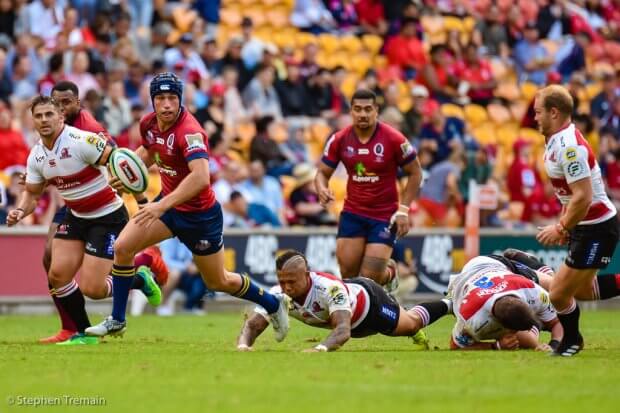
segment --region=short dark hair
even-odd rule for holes
[[[376,104],[376,98],[377,100],[376,94],[372,91],[368,89],[359,89],[354,92],[354,93],[351,98],[351,99],[350,103],[352,107],[354,101],[359,99],[360,100],[365,100],[369,99],[373,101],[373,104]]]
[[[508,295],[498,299],[493,306],[493,315],[505,328],[517,331],[524,331],[529,330],[533,327],[539,327],[539,322],[531,308],[522,300],[515,296]]]
[[[308,263],[306,257],[300,252],[296,250],[291,249],[286,251],[280,255],[276,258],[276,270],[280,271],[283,268],[287,261],[294,257],[299,256],[302,258],[306,266],[307,267],[308,267]]]
[[[32,115],[36,106],[50,104],[54,106],[58,111],[62,113],[62,109],[58,102],[51,97],[49,96],[39,95],[32,99],[30,107]]]
[[[79,91],[78,86],[74,83],[70,81],[60,81],[54,85],[51,92],[57,91],[58,92],[71,91],[74,96],[79,96]]]
[[[240,192],[235,190],[236,191],[232,191],[230,195],[229,201],[232,202],[238,199],[239,198],[243,198],[243,196]]]
[[[60,52],[58,52],[53,54],[50,58],[48,63],[50,72],[54,72],[58,71],[62,68],[63,64],[63,54]]]

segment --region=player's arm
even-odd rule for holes
[[[141,146],[136,149],[135,152],[137,156],[139,156],[142,161],[143,161],[147,168],[150,168],[155,162],[155,158],[152,151],[141,145]]]
[[[558,347],[563,337],[563,328],[558,318],[556,317],[549,321],[543,323],[544,329],[551,332],[551,338],[548,344],[549,344],[550,348],[554,350]]]
[[[390,220],[390,225],[396,225],[396,235],[398,239],[408,234],[410,229],[409,216],[409,206],[417,194],[419,190],[422,180],[422,169],[417,157],[416,157],[402,166],[403,170],[407,173],[408,177],[407,183],[401,195],[401,200],[397,211],[392,216]]]
[[[237,341],[237,346],[238,350],[243,351],[251,350],[256,338],[268,327],[269,323],[264,316],[256,312],[255,312],[245,321]]]
[[[560,224],[567,230],[571,229],[584,219],[592,202],[593,194],[591,178],[589,177],[569,184],[572,194],[570,201],[567,205],[564,213],[560,220]]]
[[[43,192],[45,187],[45,182],[40,183],[25,183],[25,189],[22,194],[16,208],[10,211],[7,216],[6,222],[9,227],[16,225],[20,221],[29,215],[33,213],[37,205],[39,198]]]
[[[329,188],[328,183],[335,170],[335,169],[322,162],[320,162],[318,168],[317,173],[314,181],[316,190],[319,197],[319,201],[322,206],[326,207],[328,203],[334,200],[334,196],[333,192]]]
[[[330,316],[330,323],[332,330],[328,337],[320,344],[314,347],[314,350],[321,351],[334,351],[338,349],[350,339],[351,335],[351,312],[344,310],[336,310]]]

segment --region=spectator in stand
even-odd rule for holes
[[[357,0],[355,3],[355,7],[360,25],[363,32],[375,34],[383,37],[387,32],[389,28],[388,22],[386,21],[385,16],[383,2],[380,0]]]
[[[215,134],[223,134],[226,125],[225,106],[224,98],[226,91],[226,87],[223,83],[217,82],[212,84],[208,94],[210,98],[208,104],[205,108],[199,110],[194,114],[197,120],[203,125],[208,136]]]
[[[468,97],[472,103],[478,104],[486,107],[494,97],[494,90],[497,85],[493,73],[490,63],[486,60],[479,57],[478,53],[478,49],[475,44],[470,43],[465,47],[464,54],[464,59],[456,64],[455,71],[455,76],[462,82],[466,82],[468,86]]]
[[[145,71],[145,67],[139,63],[135,63],[137,64],[130,65],[128,69],[128,74],[124,81],[124,85],[126,96],[130,102],[135,103],[139,103],[139,96],[140,90],[142,86],[145,82],[146,75]]]
[[[514,159],[507,173],[507,188],[511,202],[519,202],[523,204],[523,212],[521,217],[521,221],[526,222],[532,222],[532,206],[536,203],[541,203],[544,199],[544,189],[541,177],[533,162],[531,143],[520,139],[513,144]]]
[[[290,223],[294,225],[310,226],[333,225],[336,223],[336,219],[319,203],[319,199],[313,181],[316,174],[316,168],[307,163],[301,163],[296,166],[293,171],[293,176],[296,180],[295,187],[291,193],[289,199],[289,204],[294,213],[293,218]]]
[[[72,64],[71,72],[66,77],[67,80],[76,84],[79,89],[80,99],[84,99],[86,93],[90,90],[100,91],[100,86],[93,75],[87,71],[89,63],[89,58],[86,52],[82,51],[79,51],[74,54]]]
[[[0,47],[0,100],[8,101],[13,91],[13,86],[11,80],[8,75],[8,71],[6,69],[7,61],[7,57],[6,50]]]
[[[129,102],[125,97],[123,82],[119,80],[109,84],[107,96],[103,99],[104,113],[104,123],[111,136],[117,136],[132,123],[131,106]]]
[[[396,34],[400,31],[404,20],[408,19],[412,19],[416,21],[416,35],[421,41],[424,37],[424,29],[421,24],[420,19],[424,6],[420,0],[394,0],[392,1],[384,1],[383,3],[386,17],[390,24],[388,35],[389,36]]]
[[[202,46],[201,57],[204,64],[211,77],[219,76],[222,72],[222,62],[217,45],[215,38],[211,37],[206,39]]]
[[[85,109],[87,109],[95,118],[98,122],[103,123],[104,121],[104,113],[103,98],[96,89],[90,89],[86,94],[83,100],[81,99]]]
[[[463,200],[462,195],[459,190],[458,184],[462,171],[464,170],[466,161],[462,151],[460,148],[453,151],[447,159],[431,167],[429,175],[425,183],[421,188],[420,195],[418,202],[420,209],[415,217],[417,225],[424,226],[429,225],[442,227],[457,227],[461,225],[461,219],[463,212]]]
[[[245,107],[252,116],[256,118],[266,116],[272,116],[277,119],[282,119],[282,112],[280,102],[276,91],[274,87],[275,71],[272,66],[262,65],[258,68],[255,76],[243,91],[242,96]]]
[[[578,33],[572,38],[567,41],[567,45],[562,47],[555,57],[557,62],[557,71],[562,75],[564,80],[570,78],[574,73],[582,71],[586,69],[586,50],[591,41],[591,38],[588,32],[583,31]]]
[[[586,79],[584,75],[579,72],[574,72],[570,77],[570,79],[566,87],[571,96],[573,100],[573,118],[580,112],[581,102],[581,96],[585,95]]]
[[[565,1],[559,0],[551,0],[539,10],[537,21],[537,25],[541,38],[547,38],[556,41],[560,41],[562,37],[571,33],[571,25],[570,18],[564,6]]]
[[[285,217],[284,204],[281,186],[278,180],[271,176],[265,175],[265,167],[262,162],[258,160],[253,160],[249,167],[249,175],[248,179],[241,183],[238,187],[239,192],[241,192],[246,200],[251,203],[261,203],[271,210],[277,216],[279,221],[283,224],[286,222]]]
[[[403,71],[407,72],[407,78],[413,77],[415,72],[420,70],[426,65],[427,61],[422,42],[417,38],[416,33],[417,23],[415,19],[404,19],[402,23],[401,32],[397,35],[389,39],[385,47],[385,51],[389,65],[397,66]]]
[[[286,79],[277,81],[275,87],[278,94],[284,117],[296,116],[306,116],[310,114],[310,108],[308,104],[310,99],[306,85],[300,75],[300,62],[290,58],[286,63],[287,75]]]
[[[25,102],[36,95],[37,91],[36,85],[29,80],[28,75],[31,69],[31,62],[29,56],[15,55],[13,62],[13,91],[12,96],[13,100],[16,104],[19,102]]]
[[[64,11],[64,20],[60,34],[61,33],[67,37],[68,46],[73,47],[82,45],[84,41],[81,29],[79,27],[79,15],[76,9],[71,7],[67,7]]]
[[[611,200],[618,209],[620,206],[620,148],[612,152],[609,152],[605,155],[604,160],[605,178],[609,194]]]
[[[25,166],[29,153],[29,149],[21,132],[17,129],[13,127],[13,117],[8,102],[0,100],[0,171],[14,165],[20,165]]]
[[[620,144],[620,96],[616,96],[613,101],[610,114],[602,119],[600,123],[600,127],[601,135],[604,135],[603,139],[607,145],[606,147],[614,151]]]
[[[48,62],[49,66],[49,70],[47,74],[39,81],[38,86],[38,93],[44,95],[49,96],[54,85],[60,81],[64,79],[64,75],[63,54],[58,52],[53,54],[52,54]]]
[[[546,49],[541,43],[539,39],[539,35],[537,26],[535,22],[528,22],[525,28],[523,40],[519,41],[513,50],[513,54],[516,64],[520,82],[528,81],[541,86],[545,84],[546,80],[546,76],[555,62]]]
[[[234,218],[231,211],[230,202],[231,195],[235,189],[245,178],[245,168],[240,163],[235,160],[231,160],[222,165],[218,180],[213,185],[213,189],[216,197],[222,205],[223,209],[223,223],[224,227],[228,227],[233,224]]]
[[[562,210],[562,206],[558,199],[554,189],[550,182],[543,183],[543,197],[537,198],[531,206],[532,216],[531,223],[535,226],[551,225],[557,221]]]
[[[27,6],[27,18],[26,22],[28,32],[42,40],[47,48],[54,48],[56,37],[61,30],[64,17],[63,8],[66,2],[61,0],[35,0]]]
[[[8,212],[17,207],[20,198],[23,191],[23,184],[20,182],[23,181],[23,173],[25,173],[25,167],[20,170],[18,169],[7,174],[9,177],[9,182],[7,188],[3,188],[2,182],[0,182],[0,225],[6,225],[6,219]],[[19,222],[18,225],[33,225],[35,217],[33,213]],[[2,115],[0,112],[0,118]]]
[[[119,147],[125,147],[135,151],[139,147],[142,145],[142,139],[140,131],[139,122],[143,116],[144,108],[140,103],[134,103],[131,107],[131,122],[116,138],[116,142]]]
[[[432,165],[445,161],[450,155],[458,149],[462,149],[465,138],[465,125],[462,120],[454,117],[445,117],[436,101],[428,100],[424,108],[423,117],[428,120],[422,127],[420,134],[420,147],[429,148],[434,154]]]
[[[417,76],[416,81],[426,87],[430,93],[431,97],[441,103],[451,102],[458,98],[458,94],[455,87],[456,83],[454,77],[451,73],[452,69],[452,59],[446,46],[444,45],[433,45],[430,51],[430,64],[424,66]]]
[[[275,119],[269,115],[257,119],[255,123],[256,127],[256,135],[252,140],[250,144],[250,161],[258,161],[266,168],[268,175],[278,177],[281,175],[291,175],[293,167],[281,150],[279,144],[272,139],[271,134],[273,130]]]
[[[346,77],[347,72],[345,68],[341,66],[338,66],[332,69],[330,79],[330,92],[331,96],[330,101],[330,113],[323,115],[331,119],[349,111],[349,101],[342,92],[342,85]]]
[[[304,46],[303,53],[303,57],[300,66],[300,74],[302,78],[306,80],[315,75],[320,70],[319,66],[317,62],[317,55],[319,50],[317,43],[311,42]]]
[[[282,227],[277,215],[263,204],[255,202],[248,202],[241,193],[237,191],[233,191],[230,197],[230,211],[233,213],[234,219],[231,227],[243,228],[266,227]]]
[[[252,19],[248,17],[244,17],[241,24],[243,42],[243,46],[241,52],[241,56],[246,67],[251,70],[255,68],[262,60],[265,47],[264,42],[254,36],[253,35],[253,23]]]
[[[332,16],[322,0],[296,0],[290,18],[292,25],[304,31],[310,32],[315,34],[319,34],[330,30],[337,26]]]
[[[224,96],[225,125],[235,125],[249,120],[249,115],[243,105],[241,96],[237,88],[238,78],[238,74],[237,69],[233,66],[224,66],[222,72],[222,80],[226,88]]]
[[[209,74],[200,55],[196,51],[194,45],[194,39],[191,33],[186,33],[180,38],[176,47],[166,50],[164,54],[164,60],[167,68],[172,69],[179,63],[183,63],[188,75],[191,72],[195,72],[199,75],[201,79],[207,79]]]
[[[508,44],[508,36],[506,28],[503,24],[501,17],[501,13],[499,9],[496,5],[491,5],[487,12],[485,13],[484,18],[477,23],[472,34],[472,42],[479,47],[483,47],[483,54],[508,58],[510,54],[510,50]]]
[[[357,33],[359,23],[354,0],[328,0],[327,5],[340,31],[344,33]]]
[[[0,0],[0,35],[4,35],[13,40],[14,40],[15,36],[15,24],[17,20],[17,14],[13,4],[13,0]]]
[[[593,98],[590,104],[590,113],[591,113],[598,125],[611,115],[612,111],[612,105],[615,99],[619,94],[620,90],[618,87],[617,75],[610,73],[605,73],[602,78],[602,91]]]
[[[373,69],[369,69],[365,74],[358,84],[358,88],[364,88],[370,90],[375,94],[376,98],[376,103],[379,107],[379,110],[383,110],[385,107],[385,98],[383,90],[379,85],[376,71]]]
[[[422,85],[416,85],[411,88],[412,106],[404,115],[404,122],[402,132],[407,136],[410,141],[419,138],[422,128],[424,120],[423,115],[423,110],[429,98],[429,93],[427,88]]]
[[[331,108],[331,88],[330,84],[331,80],[331,74],[326,68],[320,68],[316,73],[309,78],[307,82],[308,86],[308,91],[310,98],[309,104],[310,110],[310,115],[316,117],[324,117]]]
[[[475,140],[470,140],[465,145],[465,153],[466,165],[459,180],[459,190],[463,197],[465,203],[469,203],[469,186],[470,180],[474,180],[477,184],[482,185],[486,184],[491,177],[492,172],[492,165],[490,164],[488,154],[486,148],[477,143]]]

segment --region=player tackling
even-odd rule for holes
[[[390,258],[395,240],[407,234],[410,228],[408,214],[410,205],[420,186],[422,174],[416,151],[404,135],[386,124],[378,121],[378,107],[375,94],[371,91],[362,89],[355,92],[351,99],[352,125],[333,134],[326,143],[323,156],[315,179],[315,183],[320,202],[324,206],[334,199],[327,183],[341,161],[348,172],[347,194],[339,222],[336,253],[342,277],[347,278],[362,276],[370,278],[392,291],[397,285],[396,265]],[[399,167],[408,175],[408,181],[399,201],[397,177]]]
[[[573,110],[573,99],[566,89],[558,85],[551,85],[537,92],[534,106],[535,116],[540,132],[544,135],[546,144],[544,156],[545,168],[557,195],[563,206],[562,213],[558,223],[541,228],[536,239],[546,246],[568,244],[568,256],[551,281],[550,297],[564,329],[564,338],[554,354],[564,356],[573,356],[583,349],[584,341],[579,329],[580,312],[575,296],[591,294],[593,283],[598,285],[598,297],[617,296],[620,285],[617,275],[600,276],[595,280],[598,270],[607,267],[611,261],[619,236],[616,208],[607,197],[600,169],[594,153],[580,132],[571,121]]]
[[[389,336],[405,336],[412,337],[416,343],[429,346],[422,328],[433,323],[449,311],[450,304],[449,300],[441,300],[420,304],[408,311],[403,308],[373,280],[362,277],[343,280],[331,274],[311,271],[304,255],[298,251],[290,250],[277,257],[276,268],[279,285],[272,288],[273,292],[283,292],[292,298],[291,316],[308,325],[332,330],[328,337],[316,346],[304,351],[311,352],[319,352],[334,351],[340,348],[352,337],[364,337],[380,333]],[[238,339],[238,350],[243,351],[251,350],[256,339],[269,325],[270,317],[262,308],[258,307],[245,323]]]
[[[154,163],[158,165],[162,181],[162,195],[142,207],[123,230],[114,244],[114,265],[112,270],[114,294],[112,314],[96,326],[86,329],[87,334],[97,336],[124,334],[126,327],[125,315],[129,289],[134,271],[134,256],[138,251],[174,236],[178,237],[192,252],[194,262],[198,268],[208,288],[215,291],[222,291],[253,302],[263,307],[271,316],[278,341],[283,340],[288,330],[288,297],[282,294],[274,295],[257,286],[247,275],[240,275],[224,269],[223,222],[221,206],[216,200],[210,182],[206,133],[195,118],[181,104],[184,84],[174,73],[160,73],[150,82],[150,94],[155,111],[141,119],[140,126],[142,145],[135,151],[148,167]]]

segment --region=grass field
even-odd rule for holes
[[[99,346],[63,347],[33,344],[35,338],[54,331],[58,323],[53,317],[0,317],[0,413],[36,411],[185,412],[381,412],[613,412],[620,410],[620,311],[583,312],[582,324],[587,343],[587,350],[573,359],[561,359],[534,352],[449,352],[446,347],[452,320],[448,317],[426,330],[436,349],[429,351],[413,351],[409,339],[380,337],[352,341],[336,353],[304,354],[300,350],[314,345],[327,332],[304,326],[294,320],[290,335],[284,343],[278,345],[272,338],[271,330],[265,332],[252,353],[236,353],[234,344],[242,319],[241,314],[210,314],[204,317],[182,316],[171,318],[144,317],[129,320],[129,329],[124,339],[108,339]],[[103,398],[103,406],[67,406],[64,395],[75,397]],[[58,397],[56,406],[24,406],[25,397]]]

